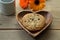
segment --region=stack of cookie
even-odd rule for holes
[[[25,15],[24,15],[22,19],[22,23],[25,28],[30,31],[36,31],[41,30],[44,26],[46,22],[46,21],[45,17],[39,14],[33,13],[29,13]]]

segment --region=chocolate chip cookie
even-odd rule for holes
[[[40,30],[44,27],[45,21],[45,17],[39,14],[33,13],[29,13],[25,15],[24,15],[22,19],[22,23],[26,29],[28,29],[30,31],[36,31]]]

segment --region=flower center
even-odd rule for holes
[[[35,0],[35,4],[38,5],[39,5],[39,0]]]

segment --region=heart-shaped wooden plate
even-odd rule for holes
[[[44,30],[51,24],[53,18],[51,14],[52,13],[50,13],[47,11],[41,11],[35,12],[42,15],[46,18],[46,22],[45,27],[40,30],[36,32],[31,32],[25,28],[21,22],[22,17],[26,14],[29,13],[34,13],[31,11],[23,11],[19,13],[16,15],[16,17],[17,21],[22,28],[29,34],[34,37],[36,37],[38,35]]]

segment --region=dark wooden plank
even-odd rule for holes
[[[20,28],[20,27],[17,22],[15,16],[8,16],[0,15],[0,29],[16,29]]]
[[[28,35],[25,31],[21,30],[0,30],[0,40],[34,40],[32,37]]]
[[[59,29],[60,31],[60,18],[56,18],[54,19],[53,20],[53,21],[50,27],[48,28],[51,29],[57,29],[58,30]]]
[[[60,40],[60,30],[47,30],[45,31],[36,38],[36,40]]]
[[[0,40],[60,40],[60,30],[47,30],[40,34],[38,37],[34,38],[27,34],[25,31],[21,30],[0,30]]]

